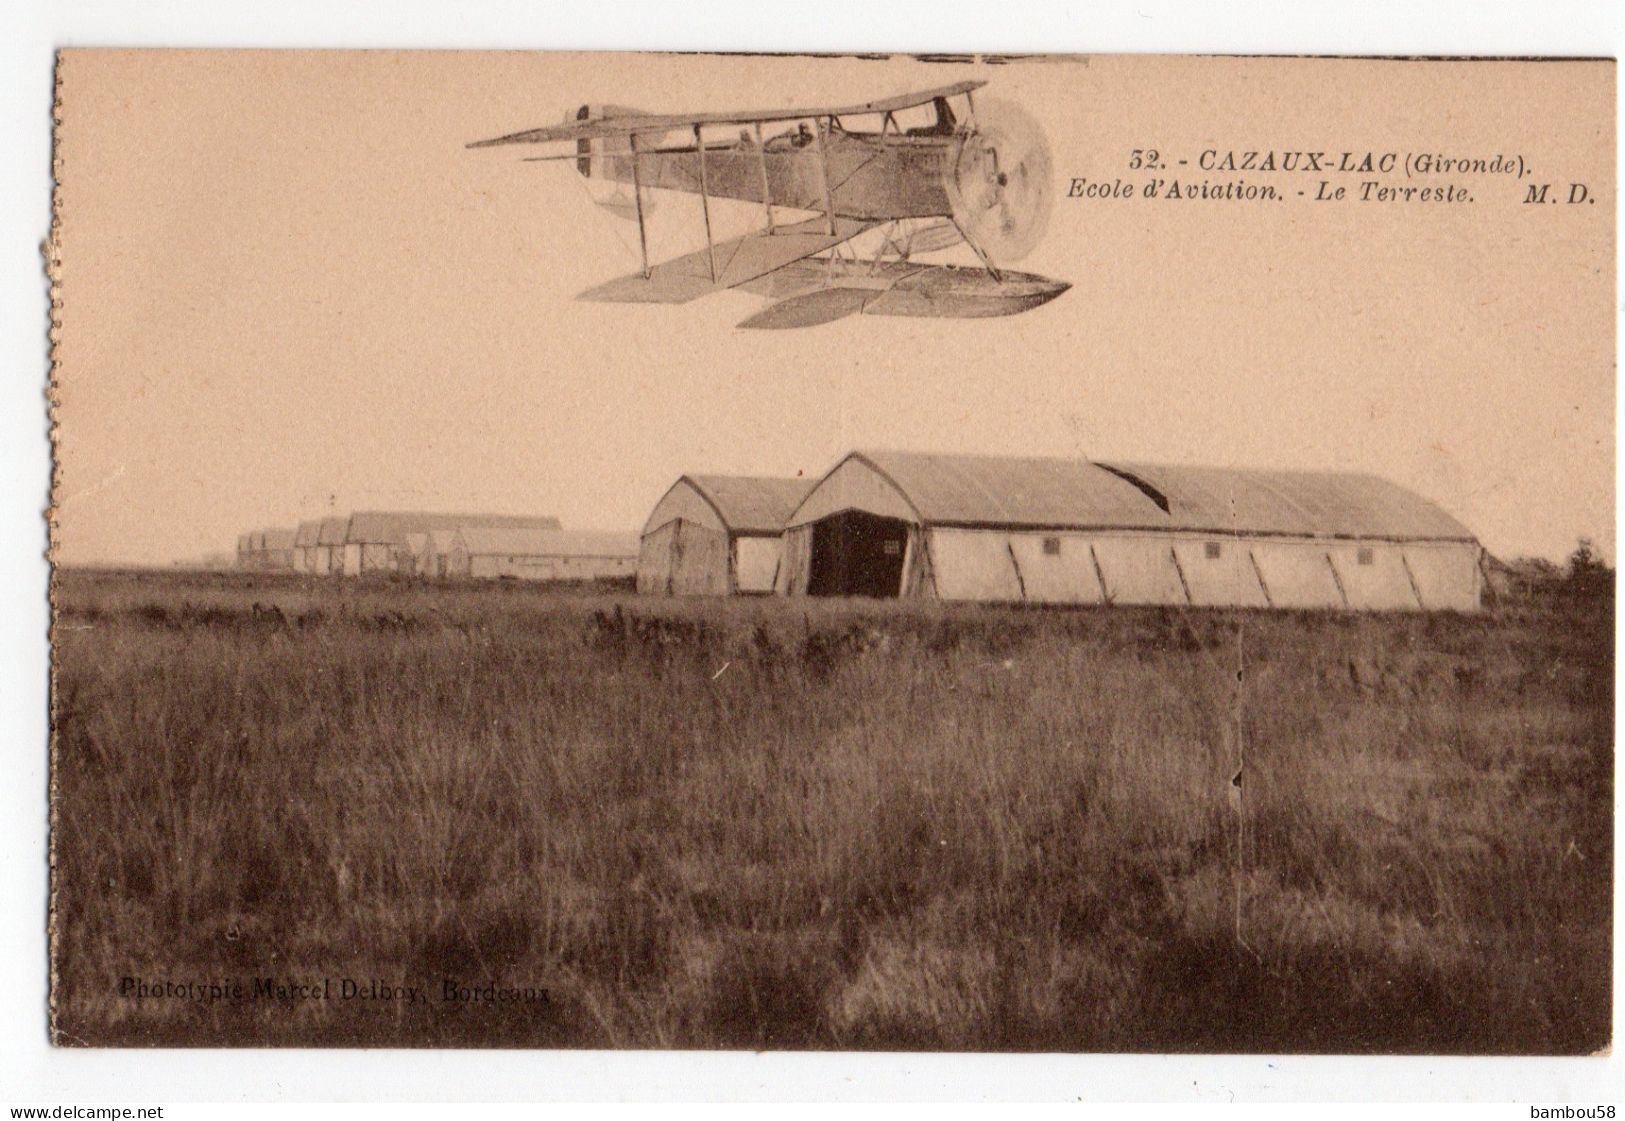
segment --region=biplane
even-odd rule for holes
[[[1051,301],[1069,288],[1069,283],[1006,268],[1036,247],[1052,206],[1052,166],[1042,131],[1026,112],[1008,103],[972,100],[982,81],[960,83],[850,106],[664,115],[617,107],[582,107],[560,124],[473,142],[468,147],[543,145],[533,162],[570,161],[582,177],[615,184],[616,195],[596,201],[638,224],[642,270],[580,293],[589,300],[680,304],[723,289],[740,289],[774,301],[740,325],[749,328],[804,327],[852,315],[983,317],[1016,314]],[[707,237],[704,249],[651,264],[647,215],[657,189],[698,194]],[[760,204],[762,227],[739,237],[713,238],[713,199]],[[976,264],[923,263],[915,258],[964,244],[974,253]],[[860,239],[874,244],[866,257],[853,246]]]

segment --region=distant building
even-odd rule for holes
[[[819,481],[787,521],[779,591],[795,595],[922,596],[953,600],[1399,610],[1477,610],[1481,594],[1481,548],[1468,529],[1437,506],[1387,481],[1367,475],[1248,470],[874,451],[850,453]]]
[[[265,530],[262,536],[263,549],[260,567],[268,570],[283,571],[293,571],[295,561],[295,544],[298,533],[293,528]]]
[[[636,534],[515,528],[464,527],[456,531],[447,562],[448,575],[473,578],[502,578],[548,581],[578,581],[634,576],[637,564],[638,540]]]
[[[457,534],[457,529],[434,529],[427,532],[423,553],[419,559],[419,569],[423,576],[431,578],[444,578],[449,575],[450,558]]]
[[[321,520],[318,535],[312,572],[316,575],[338,575],[341,569],[343,549],[349,521],[349,516],[331,516]]]
[[[786,519],[812,488],[814,480],[790,478],[684,475],[664,494],[647,519],[641,536],[637,577],[638,592],[646,594],[685,595],[719,595],[772,592],[782,560],[782,535]]]
[[[252,567],[252,533],[244,533],[237,536],[235,554],[235,566],[244,569]]]
[[[300,522],[297,529],[294,546],[294,570],[304,574],[315,573],[316,554],[321,521],[317,519]]]
[[[428,574],[424,571],[430,533],[415,531],[405,534],[405,546],[397,556],[396,571],[404,575],[421,576]]]
[[[559,530],[560,524],[556,517],[450,513],[357,511],[350,516],[341,554],[341,572],[347,576],[396,571],[398,555],[407,547],[406,534],[441,529],[459,529],[466,526]]]

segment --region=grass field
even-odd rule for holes
[[[57,1033],[63,1043],[480,1045],[1121,1051],[1586,1052],[1609,1044],[1613,767],[1613,601],[1556,598],[1469,617],[1098,609],[1067,611],[821,601],[663,601],[537,589],[67,571],[57,579],[54,879]],[[425,1000],[344,998],[343,981],[420,988]],[[166,997],[120,992],[124,980],[219,985]]]

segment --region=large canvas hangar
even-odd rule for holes
[[[1437,506],[1383,479],[1355,474],[1240,470],[1050,459],[855,451],[824,476],[787,521],[779,591],[794,595],[928,596],[947,600],[1090,604],[1140,604],[1382,610],[1477,610],[1481,601],[1481,548],[1467,529]]]
[[[647,519],[640,540],[637,581],[639,593],[665,595],[767,594],[774,590],[782,563],[782,532],[786,519],[814,485],[810,479],[708,475],[684,475],[664,494]]]

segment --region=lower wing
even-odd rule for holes
[[[652,267],[647,277],[640,273],[618,278],[579,294],[581,299],[615,302],[685,303],[715,291],[739,286],[831,248],[874,227],[879,223],[839,217],[818,217],[792,225],[730,239]],[[714,257],[715,279],[711,270]]]

